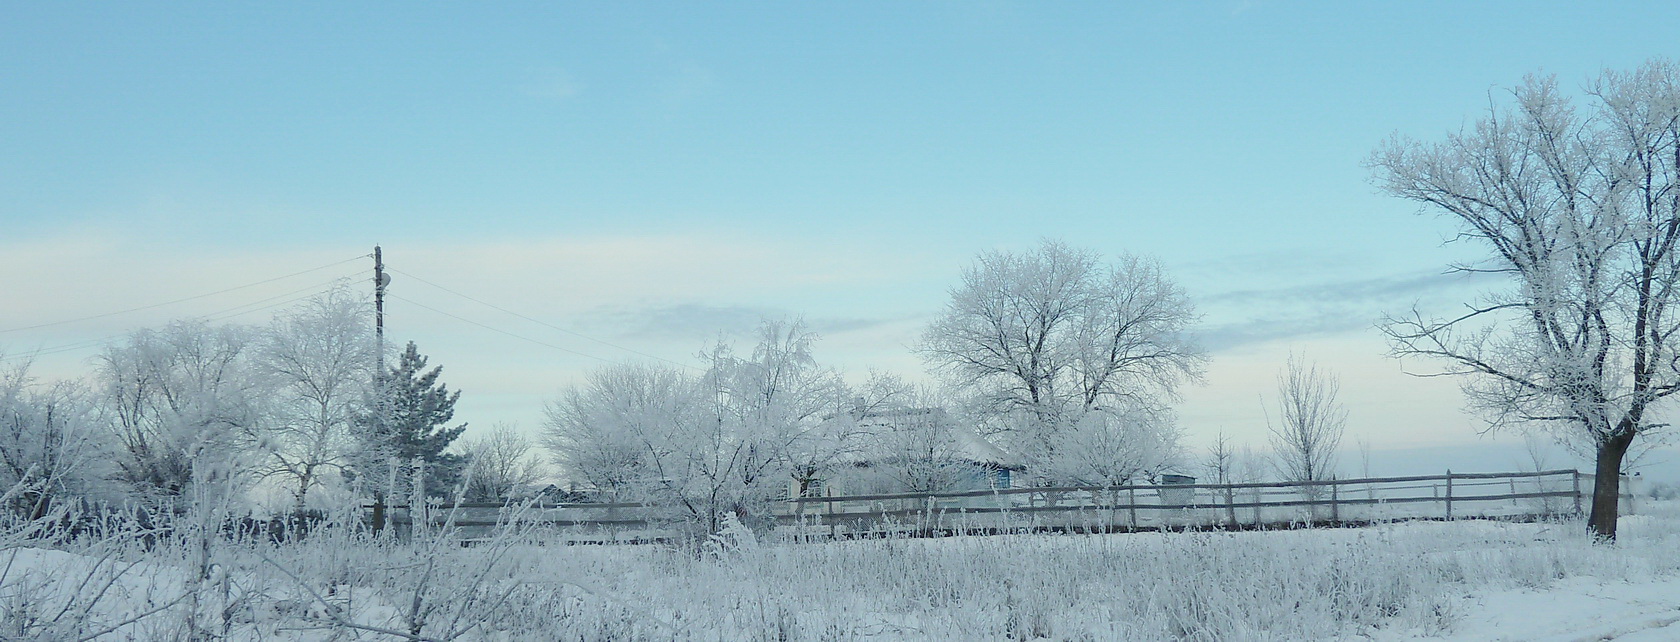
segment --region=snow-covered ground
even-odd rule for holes
[[[1453,623],[1450,633],[1423,639],[1471,642],[1578,642],[1615,640],[1619,642],[1671,642],[1680,639],[1680,579],[1672,578],[1639,582],[1605,581],[1595,577],[1574,577],[1561,580],[1543,588],[1476,591],[1465,597],[1463,618]],[[1378,639],[1416,639],[1407,634]]]
[[[691,552],[660,546],[548,546],[541,532],[465,549],[440,539],[397,545],[327,528],[301,543],[281,546],[186,539],[149,550],[117,539],[50,550],[17,542],[0,554],[0,639],[76,639],[110,629],[106,640],[180,640],[193,632],[237,640],[428,639],[495,640],[948,640],[1319,640],[1680,640],[1680,516],[1626,516],[1616,545],[1593,545],[1579,523],[1402,522],[1361,529],[1266,532],[1143,533],[1124,535],[1029,535],[811,543],[756,542],[742,531]]]

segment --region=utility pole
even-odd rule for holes
[[[373,252],[374,264],[374,275],[376,316],[375,321],[377,357],[376,383],[382,381],[385,373],[384,354],[384,314],[383,309],[385,290],[390,280],[389,276],[384,272],[381,247],[376,245]],[[379,386],[382,393],[384,386]]]
[[[374,373],[374,391],[377,405],[374,411],[375,432],[374,439],[384,439],[387,431],[388,409],[388,395],[385,382],[386,377],[384,333],[384,316],[383,309],[385,289],[390,280],[384,269],[381,246],[376,245],[373,252],[374,264],[374,273],[373,277],[375,296],[376,369]],[[373,532],[377,535],[384,527],[386,522],[385,489],[377,489],[371,519]]]

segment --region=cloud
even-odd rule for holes
[[[1281,288],[1241,290],[1221,293],[1205,297],[1204,302],[1211,305],[1266,305],[1337,302],[1345,305],[1371,302],[1392,303],[1409,299],[1417,299],[1451,290],[1455,291],[1472,286],[1486,286],[1497,279],[1491,274],[1470,274],[1417,273],[1319,283]]]
[[[615,333],[622,338],[665,341],[703,341],[719,336],[739,337],[747,335],[764,318],[777,318],[785,316],[785,312],[771,308],[737,305],[711,305],[696,303],[681,303],[635,309],[619,309],[596,312],[587,322],[590,326],[619,328]]]
[[[1372,318],[1359,318],[1330,314],[1315,316],[1291,317],[1271,317],[1204,328],[1196,333],[1202,347],[1212,353],[1216,353],[1273,341],[1332,335],[1373,328],[1376,320]]]
[[[1412,306],[1437,307],[1474,298],[1476,289],[1490,285],[1498,279],[1496,275],[1468,274],[1412,273],[1266,289],[1237,290],[1203,297],[1201,303],[1213,322],[1199,332],[1204,348],[1217,352],[1265,342],[1331,335],[1370,329],[1387,313],[1399,312]]]
[[[743,305],[714,305],[686,302],[682,303],[631,308],[614,308],[602,309],[588,315],[584,323],[591,327],[611,330],[615,335],[624,339],[669,342],[690,342],[698,344],[721,336],[735,339],[748,338],[764,319],[798,318],[797,314],[783,308]],[[842,317],[805,317],[805,321],[810,330],[822,336],[867,330],[896,321],[890,318]]]

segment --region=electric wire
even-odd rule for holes
[[[195,317],[208,321],[218,321],[285,305],[311,297],[337,287],[347,285],[358,276],[356,273],[342,276],[304,288],[258,300],[236,307]],[[275,303],[264,304],[278,299],[286,299]],[[235,311],[251,306],[249,310]]]
[[[300,271],[289,274],[212,292],[144,306],[89,316],[34,325],[0,330],[0,334],[43,328],[66,324],[98,319],[167,306],[235,291],[286,279],[367,258],[370,255],[360,255],[355,257]]]
[[[447,317],[507,336],[575,355],[607,363],[614,363],[612,360],[552,344],[504,330],[462,317],[406,298],[391,294],[386,294],[387,298],[398,300]]]
[[[355,278],[355,274],[342,276],[304,288],[189,318],[210,322],[222,320],[290,304],[324,292]],[[11,355],[0,355],[0,363],[10,362],[76,351],[100,346],[109,342],[128,336],[127,332],[93,339],[89,339],[43,348],[28,352]]]
[[[451,289],[408,272],[387,267],[387,271],[397,273],[443,291],[493,309],[554,330],[599,344],[680,367],[699,370],[697,366],[671,360],[599,339],[528,316]]]

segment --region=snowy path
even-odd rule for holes
[[[1466,615],[1452,625],[1450,633],[1440,637],[1378,639],[1420,639],[1457,641],[1556,642],[1672,642],[1680,639],[1680,578],[1640,583],[1613,582],[1602,583],[1591,577],[1565,579],[1546,591],[1520,590],[1477,592],[1466,599]]]

